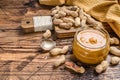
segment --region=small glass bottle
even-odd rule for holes
[[[95,64],[99,63],[105,59],[109,52],[110,43],[109,40],[109,36],[108,32],[104,29],[103,28],[89,27],[85,28],[81,27],[76,33],[74,37],[73,43],[72,45],[73,53],[77,59],[84,63],[89,64]]]

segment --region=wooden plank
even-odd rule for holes
[[[77,30],[78,29],[71,29],[69,30],[61,29],[57,26],[55,26],[55,33],[58,39],[59,38],[65,38],[74,37],[74,35]]]
[[[3,8],[15,7],[13,8],[17,7],[23,7],[25,3],[28,3],[30,1],[28,0],[0,0],[0,6]]]
[[[55,33],[58,39],[59,38],[67,38],[74,37],[75,34],[78,29],[76,28],[68,30],[62,29],[57,26],[53,27],[55,28]],[[115,33],[113,31],[107,23],[103,23],[104,28],[110,33]]]
[[[20,1],[12,0],[0,0],[0,6],[1,4],[3,9],[3,6],[5,10],[4,10],[7,14],[7,15],[4,13],[0,13],[0,80],[88,80],[86,79],[93,80],[119,80],[120,78],[120,64],[114,67],[110,65],[106,72],[99,75],[97,75],[94,71],[94,66],[92,67],[86,67],[86,71],[83,75],[81,74],[72,73],[63,67],[65,66],[63,65],[55,69],[53,67],[53,61],[56,60],[56,59],[50,56],[49,53],[43,53],[39,51],[40,40],[42,37],[42,33],[40,32],[41,33],[24,34],[21,29],[20,27],[21,23],[21,19],[25,17],[25,16],[29,16],[30,17],[38,15],[50,15],[50,8],[46,7],[34,8],[25,8],[27,7],[22,5],[25,3],[27,3],[28,0],[18,0]],[[56,39],[57,47],[61,47],[61,49],[64,45],[68,45],[72,46],[72,42],[73,38],[69,38],[64,39]],[[69,59],[69,52],[66,56],[67,60]],[[9,4],[13,1],[14,4]],[[112,35],[115,35],[113,34],[115,33],[111,32]],[[5,4],[5,1],[9,1],[7,2]],[[20,2],[24,1],[23,2],[23,3]],[[19,5],[18,6],[18,7],[15,6]],[[23,13],[20,12],[23,11]]]

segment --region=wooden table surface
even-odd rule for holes
[[[24,34],[20,26],[21,20],[23,18],[28,16],[30,17],[38,15],[50,15],[50,11],[51,7],[41,6],[36,3],[37,0],[31,0],[31,2],[28,1],[30,0],[0,0],[0,80],[120,80],[120,65],[114,66],[116,67],[109,66],[109,67],[106,72],[99,75],[96,74],[93,67],[88,67],[86,68],[86,72],[83,74],[79,74],[73,73],[65,69],[63,65],[58,68],[54,69],[53,70],[52,62],[54,59],[49,56],[49,53],[41,53],[39,50],[40,41],[42,33],[40,32],[38,33]],[[62,47],[63,45],[67,45],[71,46],[72,40],[72,38],[68,39],[58,39],[56,40],[57,44],[57,47]],[[69,55],[68,53],[67,58]],[[113,34],[115,33],[110,33]]]

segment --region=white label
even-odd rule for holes
[[[53,29],[52,25],[53,27],[52,23],[52,19],[51,16],[35,16],[37,17],[33,17],[34,25],[34,30],[35,32],[40,31],[46,31],[47,29],[52,30]]]

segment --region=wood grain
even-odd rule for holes
[[[54,64],[52,63],[55,59],[50,57],[49,53],[44,53],[40,52],[39,47],[40,49],[40,40],[42,37],[42,32],[38,33],[24,34],[20,26],[21,26],[21,21],[24,17],[28,16],[43,15],[50,15],[50,7],[41,6],[38,8],[31,7],[22,5],[28,1],[29,0],[17,0],[19,1],[13,0],[0,0],[0,5],[5,8],[1,10],[0,11],[0,80],[119,80],[120,78],[120,64],[114,67],[110,66],[109,67],[106,72],[99,75],[97,75],[94,71],[94,67],[86,67],[86,72],[82,75],[83,74],[78,74],[71,72],[64,68],[64,65],[63,65],[58,68],[54,69],[52,65]],[[61,47],[65,45],[67,45],[71,46],[73,38],[69,38],[69,39],[56,39],[57,47]],[[68,56],[72,54],[71,51],[70,51],[66,57],[67,57],[68,60],[70,58]],[[19,5],[19,9],[15,6]],[[113,35],[114,35],[114,33],[110,33]],[[10,3],[13,1],[13,4]]]

